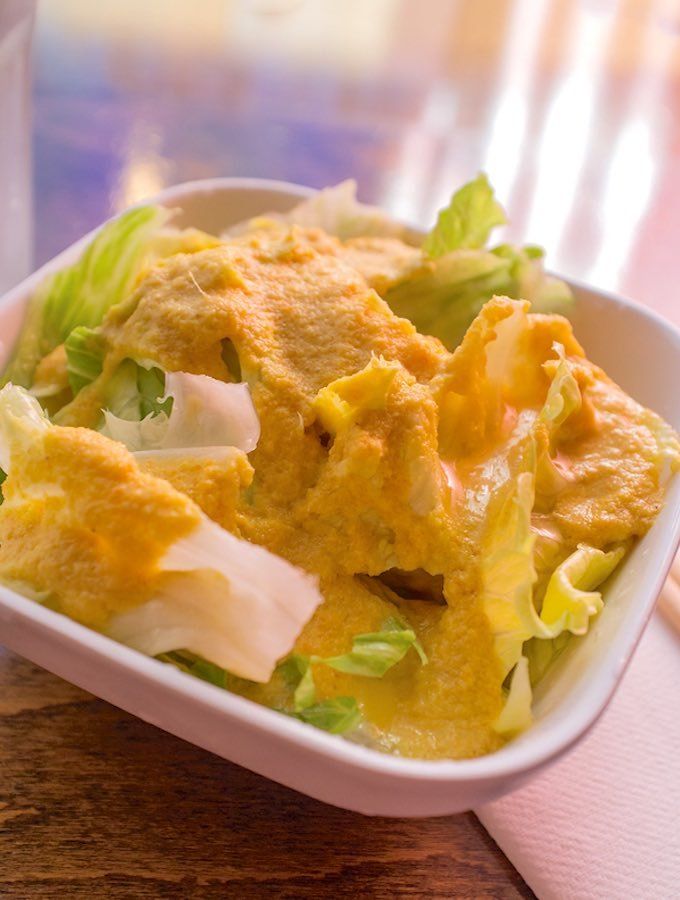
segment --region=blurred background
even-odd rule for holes
[[[485,169],[510,214],[510,237],[544,244],[553,270],[627,293],[680,320],[674,299],[680,266],[680,8],[677,0],[262,0],[44,0],[39,4],[34,44],[34,147],[37,262],[46,260],[110,214],[174,182],[217,175],[260,176],[322,186],[354,176],[361,196],[416,224],[429,225],[456,185]]]

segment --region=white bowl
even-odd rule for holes
[[[649,534],[639,542],[606,591],[606,607],[584,639],[574,640],[536,691],[535,726],[499,751],[484,757],[460,761],[425,761],[397,758],[347,742],[203,682],[127,648],[5,588],[0,588],[0,641],[18,653],[75,684],[165,730],[272,779],[320,800],[363,813],[396,816],[423,816],[456,813],[487,802],[519,786],[573,746],[587,732],[605,708],[619,682],[652,611],[680,539],[680,479],[675,478],[665,507]],[[573,317],[576,333],[591,357],[639,401],[657,411],[680,431],[680,334],[665,321],[645,308],[575,283],[576,304]],[[176,221],[214,231],[266,210],[285,210],[311,191],[294,185],[258,180],[216,179],[171,187],[154,199],[178,210]],[[0,300],[0,333],[7,348],[18,332],[27,298],[45,274],[74,260],[87,236],[37,272]]]

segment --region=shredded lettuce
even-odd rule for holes
[[[165,373],[149,361],[137,361],[129,358],[122,361],[110,377],[103,389],[103,396],[107,412],[114,418],[135,423],[149,416],[169,415],[172,408],[172,399],[163,397],[165,390]],[[66,407],[54,416],[55,422],[60,423],[64,414],[70,407]]]
[[[72,331],[79,326],[94,328],[99,325],[110,308],[124,300],[139,273],[151,238],[168,218],[168,211],[156,206],[142,206],[130,210],[103,227],[85,250],[77,262],[49,276],[38,288],[30,301],[25,321],[11,360],[3,376],[3,384],[10,382],[27,388],[31,386],[36,367],[42,358],[67,340]]]
[[[563,347],[556,342],[554,348],[558,361],[545,401],[532,427],[515,449],[515,472],[511,470],[488,507],[488,528],[481,555],[482,603],[494,637],[494,646],[503,679],[518,665],[524,650],[528,653],[531,676],[527,683],[535,681],[565,645],[564,633],[583,634],[587,631],[590,619],[602,609],[602,596],[594,589],[613,572],[625,553],[625,547],[618,547],[608,552],[582,545],[564,560],[558,535],[546,537],[531,522],[537,488],[545,490],[561,478],[551,459],[551,445],[559,428],[581,405],[581,392]],[[537,599],[542,595],[542,605],[537,608]]]
[[[529,673],[529,666],[527,658],[522,655],[517,662],[512,673],[508,692],[504,706],[493,727],[496,732],[506,737],[512,737],[525,730],[532,724],[532,691]]]
[[[485,249],[491,230],[506,221],[505,213],[496,200],[485,175],[481,174],[454,194],[449,205],[441,211],[436,224],[422,244],[424,265],[408,272],[385,291],[384,298],[397,315],[410,319],[420,332],[436,336],[451,350],[458,346],[470,324],[486,302],[495,295],[528,300],[535,311],[567,313],[573,302],[571,291],[565,283],[544,273],[543,252],[534,246],[519,247],[503,244],[491,249]]]
[[[335,697],[306,707],[295,713],[295,717],[308,724],[333,734],[345,734],[354,730],[359,724],[361,720],[361,714],[356,699],[349,697]]]
[[[379,409],[383,407],[395,377],[401,368],[399,363],[385,360],[381,357],[373,356],[367,365],[358,372],[335,380],[320,390],[313,402],[313,407],[323,427],[334,435],[347,428],[357,420],[363,411]]]
[[[506,217],[503,208],[496,200],[492,189],[485,174],[481,172],[473,181],[469,182],[453,194],[449,205],[440,211],[436,224],[424,241],[422,248],[426,256],[434,259],[461,248],[480,248],[485,245],[493,228],[506,223]]]
[[[535,636],[540,627],[533,601],[533,588],[536,578],[533,557],[535,535],[531,527],[531,512],[534,500],[533,477],[530,472],[522,472],[500,503],[500,508],[492,512],[493,524],[481,554],[482,604],[494,637],[494,646],[503,680],[519,660],[524,642]]]
[[[91,328],[82,324],[73,329],[66,339],[64,344],[67,358],[67,368],[69,383],[74,396],[84,387],[95,380],[102,373],[104,357],[106,350],[106,342],[99,328]]]
[[[358,635],[353,639],[352,650],[347,654],[319,659],[313,656],[312,661],[322,663],[329,667],[348,674],[380,678],[395,665],[400,662],[411,648],[415,649],[424,665],[428,660],[412,628],[405,627],[393,617],[384,622],[382,631]]]
[[[104,411],[105,422],[102,431],[107,436],[124,443],[132,452],[152,452],[156,455],[171,449],[222,446],[237,447],[247,453],[254,449],[259,438],[259,420],[252,402],[248,385],[244,383],[225,383],[207,376],[181,372],[167,373],[164,378],[164,386],[154,373],[161,373],[159,369],[141,370],[143,394],[147,399],[155,394],[159,408],[170,403],[170,414],[163,409],[154,415],[152,411],[142,419],[132,420],[114,414],[109,410]]]
[[[566,630],[579,636],[587,632],[590,618],[600,612],[603,606],[602,595],[595,589],[610,576],[625,554],[625,547],[619,547],[607,552],[586,545],[580,544],[575,552],[556,568],[548,584],[541,611],[541,620],[545,626],[549,637],[554,638]]]
[[[114,638],[152,657],[183,648],[240,677],[259,682],[268,682],[277,662],[289,652],[294,641],[321,601],[315,579],[261,547],[237,538],[204,516],[199,526],[186,537],[173,544],[159,564],[164,576],[154,597],[144,603],[110,619],[105,631]]]
[[[161,661],[170,663],[200,679],[224,689],[228,689],[230,680],[230,673],[221,667],[185,650],[178,650],[159,655],[157,658]]]
[[[360,717],[356,701],[352,698],[336,698],[318,703],[312,665],[323,665],[348,674],[379,679],[404,658],[410,649],[414,649],[423,665],[427,663],[427,657],[414,631],[394,616],[384,622],[380,632],[361,634],[354,637],[351,652],[333,657],[308,656],[294,652],[280,664],[278,669],[293,691],[293,714],[305,721],[320,727],[319,720],[324,721],[321,711],[327,709],[336,711],[335,702],[340,703],[343,709],[347,709],[348,717],[343,726],[343,732],[358,725]],[[350,708],[356,712],[350,715]]]
[[[340,696],[317,702],[313,686],[305,692],[305,679],[304,674],[295,693],[296,697],[293,711],[287,714],[315,727],[333,734],[345,734],[356,729],[362,719],[356,698]],[[238,680],[229,671],[187,651],[176,651],[158,655],[157,659],[171,664],[192,675],[218,687],[229,690],[233,682]],[[294,669],[298,677],[301,671],[310,672],[308,659],[292,654],[287,660],[287,664]]]

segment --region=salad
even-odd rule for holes
[[[655,519],[680,456],[677,435],[656,414],[640,406],[586,358],[568,320],[573,300],[567,284],[545,273],[540,248],[491,243],[491,234],[506,218],[484,174],[455,192],[424,241],[357,199],[352,181],[320,192],[284,215],[270,214],[242,223],[221,236],[171,226],[171,212],[155,205],[134,208],[103,227],[75,263],[47,277],[33,295],[0,391],[0,580],[26,596],[171,666],[319,728],[394,754],[424,758],[466,758],[492,752],[532,724],[532,690],[569,642],[582,637],[603,607],[602,586]]]

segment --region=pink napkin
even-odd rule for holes
[[[633,898],[680,898],[680,638],[657,613],[652,619],[614,701],[590,734],[562,761],[513,794],[477,810],[478,817],[539,898],[615,900]]]

